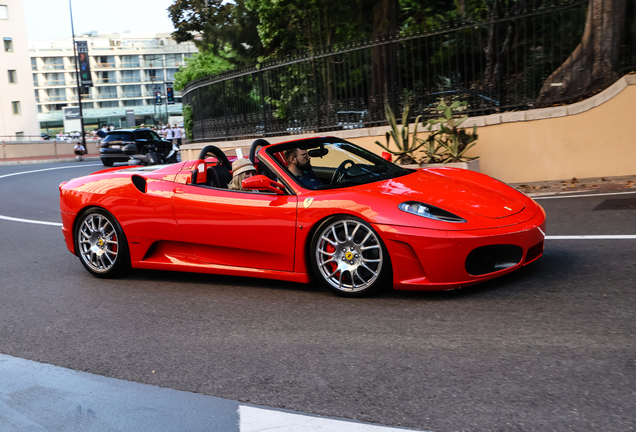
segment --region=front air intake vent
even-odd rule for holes
[[[491,245],[477,248],[470,252],[466,260],[465,267],[467,272],[473,276],[477,276],[495,272],[511,267],[517,264],[521,261],[523,254],[523,250],[521,247],[512,245]]]

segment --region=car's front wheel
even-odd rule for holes
[[[361,297],[376,293],[387,286],[391,271],[388,253],[381,239],[369,224],[357,218],[348,216],[331,218],[322,223],[316,231],[312,240],[310,253],[313,271],[323,284],[333,291],[340,295],[350,297]]]
[[[75,228],[75,240],[76,250],[83,265],[93,275],[102,278],[112,278],[123,274],[130,268],[130,261],[127,243],[124,233],[116,219],[109,213],[102,209],[92,208],[81,214]]]

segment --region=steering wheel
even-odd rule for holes
[[[249,152],[249,159],[252,164],[254,164],[257,150],[260,147],[265,146],[270,144],[269,142],[263,139],[257,139],[251,144]]]
[[[331,183],[339,183],[344,177],[346,169],[347,164],[350,164],[352,167],[356,163],[351,160],[347,159],[340,164],[334,173],[333,177],[332,175]]]

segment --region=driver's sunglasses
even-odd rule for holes
[[[310,159],[310,157],[308,153],[307,154],[297,155],[298,158],[301,158]]]

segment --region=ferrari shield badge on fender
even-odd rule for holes
[[[312,203],[314,199],[315,198],[306,198],[303,204],[305,209],[307,209]]]

